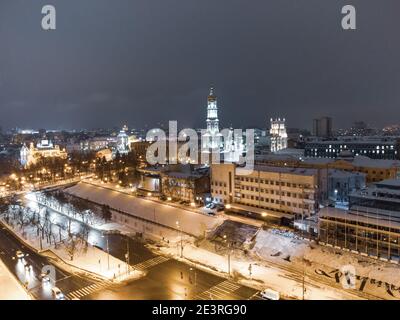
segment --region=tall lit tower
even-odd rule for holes
[[[214,149],[220,147],[221,142],[219,130],[219,122],[218,115],[217,98],[214,92],[214,87],[210,87],[210,92],[207,99],[207,121],[206,119],[207,127],[207,131],[205,135],[204,134],[205,139],[205,143],[204,148],[207,149]]]
[[[219,133],[219,124],[218,115],[217,98],[215,94],[214,93],[214,88],[212,87],[211,86],[209,95],[207,101],[208,101],[207,110],[207,130],[211,135]]]
[[[282,118],[274,119],[271,118],[270,122],[271,128],[270,126],[271,146],[271,152],[276,152],[282,149],[288,148],[287,147],[287,140],[288,138],[285,125],[285,118],[281,119]]]

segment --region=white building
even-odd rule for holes
[[[234,135],[234,131],[232,128],[229,130],[229,134],[223,148],[223,158],[225,162],[238,162],[240,158],[245,152],[245,148],[242,135],[238,136],[239,135]]]
[[[40,158],[56,158],[67,159],[67,153],[64,149],[60,149],[59,145],[55,145],[50,141],[45,139],[40,141],[35,147],[33,143],[30,144],[29,148],[24,144],[20,151],[20,162],[22,166],[27,167],[31,165],[36,164]]]
[[[227,162],[238,162],[241,155],[244,155],[245,149],[242,135],[239,136],[234,134],[233,128],[230,129],[226,137],[220,132],[218,114],[217,98],[214,92],[214,88],[211,87],[207,102],[207,129],[202,138],[202,152],[219,151],[223,158],[222,159]]]
[[[211,148],[211,150],[216,150],[222,147],[222,142],[221,135],[219,131],[219,124],[218,113],[217,98],[214,93],[214,89],[215,88],[211,87],[209,95],[207,99],[207,121],[206,119],[207,127],[206,132],[203,136],[203,149],[205,152],[209,152]]]
[[[271,128],[270,126],[271,146],[271,152],[276,152],[283,149],[287,148],[287,144],[288,136],[286,131],[285,122],[285,118],[281,119],[280,118],[276,119],[271,118],[270,122]]]
[[[117,143],[116,150],[120,155],[124,155],[128,154],[130,150],[129,141],[129,137],[126,132],[127,128],[125,125],[124,127],[120,132],[117,137]]]

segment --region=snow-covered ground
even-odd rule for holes
[[[0,300],[29,300],[30,298],[28,294],[22,287],[0,259]]]
[[[100,187],[87,183],[80,183],[65,190],[68,193],[77,196],[81,198],[90,200],[99,204],[105,204],[109,206],[113,209],[119,210],[137,217],[172,228],[177,229],[177,222],[179,222],[179,228],[184,232],[196,236],[202,236],[207,230],[211,230],[223,222],[223,218],[218,216],[214,217],[175,207],[145,199],[136,197],[123,193]]]
[[[295,278],[291,278],[290,273],[275,267],[259,265],[259,259],[253,259],[249,257],[243,258],[234,255],[230,257],[230,267],[231,275],[241,275],[236,279],[243,284],[257,287],[261,290],[267,288],[271,288],[279,292],[282,296],[301,299],[303,292],[302,282]],[[184,259],[181,259],[177,253],[175,242],[180,243],[178,238],[169,246],[158,247],[157,249],[164,254],[174,256],[177,260],[188,260],[198,266],[202,266],[206,269],[210,269],[222,273],[228,274],[228,256],[219,255],[203,248],[198,247],[192,242],[186,240],[184,245],[183,254]],[[343,299],[357,299],[356,295],[327,287],[313,286],[308,283],[305,295],[305,299],[318,299],[322,300]],[[251,277],[248,269],[251,263]]]
[[[49,250],[66,263],[85,272],[90,272],[112,280],[125,280],[127,267],[126,263],[110,255],[94,246],[76,238],[73,243],[70,241],[66,230],[59,229],[54,220],[51,226],[54,237],[49,242],[46,236],[42,240],[38,234],[37,227],[31,224],[26,225],[22,228],[13,220],[11,215],[8,224],[4,215],[1,217],[2,221],[8,225],[18,237],[35,249],[41,251]],[[30,202],[28,207],[32,212],[38,209],[34,202]],[[131,273],[128,277],[136,277],[142,275],[135,271],[138,274]],[[71,229],[73,232],[77,225],[72,225]]]
[[[359,291],[362,282],[365,281],[365,285],[361,291],[386,299],[400,299],[400,266],[353,254],[349,252],[320,245],[294,237],[291,232],[282,233],[274,229],[260,230],[255,240],[255,245],[252,251],[263,259],[296,268],[300,270],[305,268],[308,274],[318,274],[334,282],[336,281],[335,276],[344,266],[350,266],[354,268],[356,276],[361,278],[356,280],[356,287]],[[391,293],[389,293],[387,289],[389,285]]]

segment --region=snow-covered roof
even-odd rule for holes
[[[391,187],[400,188],[400,179],[387,179],[382,181],[381,181],[375,184],[380,188],[383,187]]]
[[[333,169],[329,169],[328,174],[330,177],[339,178],[350,178],[356,176],[361,176],[365,177],[366,175],[366,174],[358,172],[352,172],[341,170]]]
[[[396,160],[378,159],[372,159],[368,157],[359,155],[352,158],[343,159],[337,158],[336,159],[330,158],[316,158],[308,157],[304,159],[304,163],[309,164],[329,164],[334,163],[338,161],[346,161],[352,164],[353,166],[358,167],[381,168],[392,168],[396,167],[400,168],[400,161]]]
[[[376,159],[372,159],[368,157],[358,155],[360,156],[355,156],[353,162],[351,163],[355,166],[364,167],[381,168],[385,168],[400,167],[400,161],[396,160]]]
[[[263,165],[255,165],[254,168],[255,171],[271,172],[282,173],[292,174],[297,175],[301,175],[308,176],[317,175],[318,171],[317,169],[300,168],[286,167],[265,166]],[[237,168],[238,173],[242,170],[246,171],[247,170],[243,168]]]

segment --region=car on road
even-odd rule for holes
[[[275,291],[271,289],[264,289],[260,294],[263,299],[270,300],[280,300],[280,296],[279,292]]]
[[[64,300],[64,295],[58,287],[53,287],[52,289],[52,293],[54,297],[58,300]]]
[[[215,209],[216,207],[215,203],[210,203],[206,205],[205,208],[210,209]]]
[[[50,278],[48,274],[49,273],[43,272],[42,272],[40,276],[40,277],[43,283],[44,282],[50,282]]]
[[[200,209],[203,213],[205,213],[209,215],[213,215],[213,216],[217,213],[213,210],[215,210],[214,208],[210,208],[210,205],[208,205],[204,206],[204,207]]]
[[[18,250],[17,252],[16,250],[16,256],[18,259],[22,259],[25,255],[22,251]]]
[[[25,263],[24,268],[26,272],[28,272],[32,271],[33,268],[31,264],[27,263]]]

